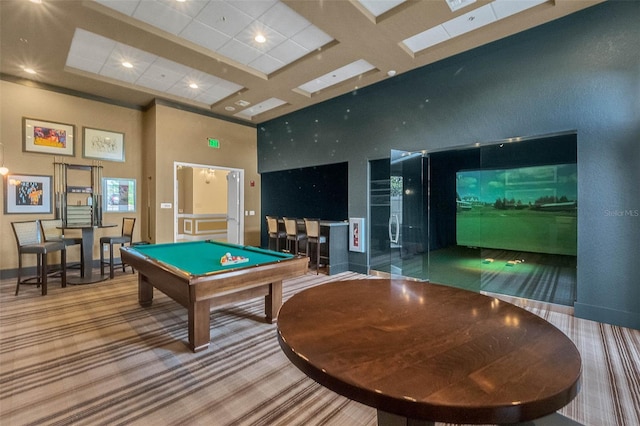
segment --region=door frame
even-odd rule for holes
[[[177,222],[178,216],[178,184],[177,173],[178,167],[202,168],[216,170],[222,170],[228,172],[234,172],[238,173],[239,184],[237,186],[238,214],[238,226],[239,230],[238,235],[238,240],[237,244],[244,245],[244,185],[244,170],[242,169],[211,165],[173,161],[173,178],[174,186],[173,190],[174,194],[173,223],[173,241],[177,242],[178,232]],[[227,191],[229,187],[227,184]]]

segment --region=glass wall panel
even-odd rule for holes
[[[425,202],[426,198],[424,173],[425,169],[423,153],[392,150],[390,166],[390,213],[389,226],[391,261],[391,274],[423,280],[428,280],[428,247],[426,226],[428,209]]]
[[[577,238],[577,136],[573,131],[568,133],[523,139],[519,138],[501,142],[423,154],[392,150],[388,169],[381,159],[372,169],[371,196],[371,240],[372,269],[383,270],[388,274],[414,278],[480,292],[495,293],[571,306],[576,298]]]
[[[391,201],[390,196],[391,192],[390,181],[390,163],[388,158],[370,161],[369,166],[369,216],[370,218],[369,241],[370,268],[374,273],[391,274],[391,242],[389,234],[390,219],[391,215],[390,210]]]
[[[572,306],[575,301],[577,256],[577,138],[575,132],[529,139],[518,139],[469,148],[438,152],[429,154],[430,172],[430,230],[429,275],[431,281],[473,290],[513,296]]]

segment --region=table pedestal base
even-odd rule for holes
[[[428,421],[424,420],[413,419],[379,410],[377,410],[377,420],[378,426],[434,426],[435,422]]]
[[[435,422],[407,418],[402,416],[378,410],[377,411],[377,420],[378,426],[434,426]],[[558,413],[553,413],[553,414],[534,420],[515,424],[513,425],[530,426],[583,426],[583,425]]]
[[[67,283],[73,285],[79,285],[90,284],[105,281],[110,277],[108,275],[92,274],[87,274],[85,270],[85,277],[75,276],[71,277],[67,277]]]

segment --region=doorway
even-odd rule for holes
[[[244,170],[218,166],[189,163],[174,162],[174,242],[201,240],[211,240],[222,241],[240,245],[244,244],[244,217],[242,213],[244,209]]]

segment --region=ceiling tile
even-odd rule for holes
[[[210,50],[215,51],[221,47],[232,38],[216,30],[197,21],[192,21],[180,34],[180,36],[194,43]]]
[[[251,119],[256,116],[285,104],[287,103],[281,99],[275,98],[270,98],[253,106],[233,115],[236,117],[248,119]]]
[[[490,4],[488,4],[479,8],[475,9],[460,16],[444,23],[442,25],[451,37],[456,37],[496,21],[496,17]]]
[[[340,83],[374,69],[376,68],[365,60],[361,59],[318,77],[299,86],[297,89],[310,95],[324,89]]]
[[[185,67],[163,58],[158,58],[140,77],[137,81],[139,85],[163,92],[167,90],[181,80],[187,71],[187,67]]]
[[[467,6],[473,4],[477,0],[446,0],[447,5],[448,5],[452,12],[454,12]],[[517,1],[515,0],[508,0],[511,1]]]
[[[405,2],[407,0],[358,0],[360,4],[366,8],[373,16],[377,17],[399,5]]]
[[[181,31],[191,22],[192,18],[169,6],[161,2],[151,1],[142,1],[135,10],[133,17],[154,26],[162,29],[172,34],[177,34]]]
[[[226,43],[223,47],[218,50],[219,53],[235,61],[245,65],[249,63],[259,57],[263,53],[258,50],[246,45],[235,39],[231,39],[230,41]]]
[[[423,50],[452,38],[477,29],[481,27],[535,6],[550,1],[548,0],[496,0],[492,2],[443,23],[406,39],[402,42],[411,52],[415,53]],[[454,1],[455,4],[460,7],[468,5],[461,1],[459,2]]]
[[[258,18],[262,15],[274,5],[277,3],[277,0],[243,0],[243,1],[234,2],[234,6],[243,12],[250,16],[254,18]]]
[[[298,14],[281,2],[278,2],[273,6],[260,17],[259,21],[281,33],[282,34],[287,37],[291,37],[312,24],[303,17]]]
[[[449,35],[442,25],[439,25],[430,29],[402,41],[402,43],[410,50],[415,53],[440,43],[450,38]]]
[[[203,8],[209,3],[209,0],[190,0],[186,1],[166,0],[157,0],[161,3],[179,12],[192,18],[198,15]]]
[[[285,65],[285,63],[276,59],[269,55],[264,54],[248,64],[251,67],[267,75],[279,69]]]
[[[279,0],[192,0],[184,2],[178,2],[174,0],[126,0],[122,1],[98,0],[99,3],[172,34],[236,62],[252,67],[262,73],[272,73],[305,55],[310,51],[320,48],[333,40],[329,35],[311,24],[308,20],[297,13]],[[267,39],[267,43],[259,44],[254,40],[257,33],[262,33]],[[272,58],[260,58],[261,53],[268,53]],[[290,38],[296,43],[290,42],[280,46]],[[273,48],[278,48],[274,53],[269,53]],[[303,53],[300,48],[308,49]]]
[[[296,60],[309,53],[309,50],[290,40],[287,40],[269,51],[269,55],[275,58],[285,64],[290,63]]]
[[[105,77],[187,99],[207,99],[212,104],[244,89],[241,85],[213,76],[141,50],[80,29],[76,29],[67,58],[66,66],[84,71],[98,74]],[[131,62],[135,67],[127,69],[121,65],[124,60]],[[200,89],[191,89],[188,85],[192,82],[196,82]]]
[[[267,52],[284,42],[287,38],[274,29],[260,23],[256,22],[245,28],[241,33],[236,35],[235,39],[249,46],[262,52]],[[266,39],[265,43],[260,43],[255,40],[257,33],[263,35]]]
[[[196,16],[196,20],[217,30],[230,37],[233,37],[240,32],[253,21],[253,18],[230,4],[230,2],[220,1],[210,1],[206,7]]]
[[[291,37],[291,40],[297,43],[303,47],[309,50],[314,50],[319,48],[325,45],[333,40],[332,37],[327,34],[315,26],[308,26],[298,33]]]

